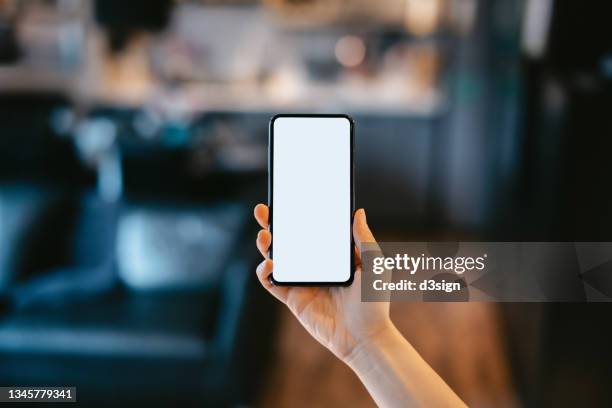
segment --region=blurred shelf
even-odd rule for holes
[[[61,73],[48,70],[34,69],[30,67],[17,65],[11,66],[0,66],[0,92],[26,92],[30,91],[43,92],[56,92],[70,94],[74,91],[76,86],[74,73]]]
[[[436,90],[417,95],[411,95],[408,91],[402,96],[392,84],[385,84],[381,86],[371,85],[354,87],[344,85],[320,83],[301,83],[298,88],[272,88],[257,84],[208,84],[188,85],[180,90],[152,92],[150,98],[126,100],[114,94],[98,95],[91,102],[100,105],[120,106],[132,108],[144,105],[153,105],[167,112],[182,115],[188,115],[204,112],[251,113],[286,112],[350,112],[356,114],[397,115],[422,116],[428,117],[439,113],[445,105],[444,97]]]

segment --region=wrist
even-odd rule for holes
[[[398,335],[401,337],[397,329],[390,319],[388,319],[383,323],[366,335],[358,337],[352,350],[341,360],[354,370],[365,360],[367,360],[368,356],[385,346],[395,341]]]

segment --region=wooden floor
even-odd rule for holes
[[[499,327],[495,303],[407,303],[397,302],[392,304],[391,315],[395,324],[420,353],[464,400],[472,407],[512,407],[517,405],[514,399],[502,334]],[[348,407],[355,408],[376,406],[352,371],[311,338],[287,310],[283,308],[276,355],[259,403],[261,407]]]

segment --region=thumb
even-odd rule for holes
[[[368,226],[365,211],[364,209],[360,209],[355,212],[353,223],[353,234],[355,243],[360,253],[363,249],[362,247],[364,243],[376,243],[376,240],[373,235]]]

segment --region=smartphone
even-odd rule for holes
[[[292,286],[346,286],[352,284],[354,272],[354,254],[352,232],[352,223],[354,208],[353,168],[354,144],[354,122],[348,115],[280,114],[271,118],[269,133],[269,186],[270,230],[272,234],[272,242],[269,254],[274,263],[272,278],[273,284]]]

